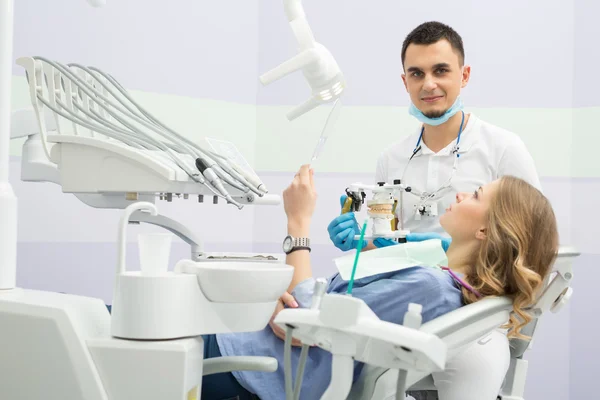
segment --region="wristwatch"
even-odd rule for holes
[[[285,254],[289,254],[296,250],[305,249],[311,252],[310,243],[310,238],[295,238],[291,235],[287,235],[283,241],[283,250]]]

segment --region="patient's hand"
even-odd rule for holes
[[[317,195],[314,182],[314,173],[309,165],[303,165],[295,176],[291,184],[284,190],[283,195],[284,208],[288,221],[288,225],[305,228],[309,224],[314,211],[316,203]]]
[[[274,312],[269,322],[269,325],[276,336],[285,341],[286,331],[273,322],[275,318],[280,311],[284,309],[284,304],[291,308],[297,308],[298,304],[292,295],[287,292],[285,292],[278,301]],[[302,344],[299,340],[294,338],[292,341],[292,346],[301,346]]]

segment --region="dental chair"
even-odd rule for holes
[[[573,291],[569,285],[573,276],[572,265],[574,258],[580,255],[574,248],[561,246],[551,274],[548,278],[544,290],[530,309],[533,320],[520,331],[525,335],[530,336],[530,340],[516,339],[508,340],[510,346],[505,351],[497,346],[492,346],[495,353],[489,355],[500,363],[506,363],[506,373],[500,391],[497,395],[497,400],[524,400],[524,393],[528,363],[523,357],[531,342],[540,316],[549,310],[556,314],[568,301]],[[512,311],[512,302],[509,298],[500,297],[485,299],[463,307],[422,325],[421,330],[438,336],[446,343],[448,350],[447,360],[449,364],[470,346],[477,343],[482,344],[491,339],[491,335],[505,335],[497,329],[507,322]],[[358,380],[353,385],[349,400],[384,400],[396,398],[396,388],[398,371],[369,365],[365,365]],[[415,393],[415,399],[434,400],[439,398],[432,373],[424,376],[415,371],[408,371],[406,383],[407,393]],[[489,351],[482,346],[478,351]]]

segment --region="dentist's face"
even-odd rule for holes
[[[407,47],[404,62],[404,73],[402,77],[405,87],[410,96],[412,103],[429,118],[436,118],[441,116],[453,105],[461,90],[468,82],[470,74],[470,66],[462,66],[459,56],[452,48],[450,42],[443,39],[433,44],[427,45],[419,45],[412,43]]]

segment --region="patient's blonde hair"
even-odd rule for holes
[[[559,242],[556,219],[551,204],[541,192],[523,180],[510,176],[506,176],[500,179],[498,189],[491,202],[487,217],[486,236],[473,261],[474,268],[465,274],[465,279],[483,296],[509,296],[513,298],[513,312],[505,328],[508,328],[508,337],[528,338],[520,333],[521,329],[533,319],[525,309],[534,303],[553,264],[558,250]],[[463,288],[462,293],[467,304],[477,301],[477,296]]]

